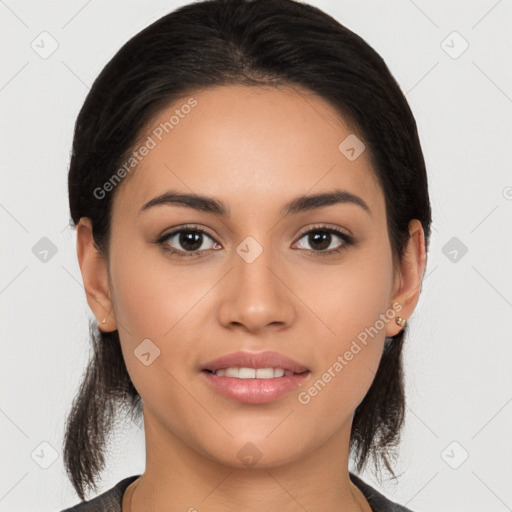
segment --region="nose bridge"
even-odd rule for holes
[[[274,251],[270,245],[269,237],[265,237],[261,243],[251,236],[247,236],[239,245],[236,249],[235,266],[234,270],[238,286],[246,290],[241,290],[242,295],[249,294],[253,296],[252,300],[266,300],[278,293],[275,273],[269,270],[276,266]]]
[[[240,243],[236,249],[235,266],[235,272],[242,285],[253,288],[257,291],[258,288],[266,288],[275,286],[270,281],[275,279],[275,275],[270,270],[273,266],[276,267],[274,251],[270,245],[269,237],[266,237],[262,243],[258,242],[255,238],[248,236]]]
[[[292,316],[292,303],[287,297],[287,288],[278,276],[280,266],[275,260],[276,252],[270,246],[270,237],[265,237],[261,244],[254,237],[248,236],[237,246],[233,261],[234,268],[230,273],[231,285],[229,289],[229,297],[224,297],[221,309],[221,320],[224,324],[233,323],[242,324],[251,330],[257,330],[274,323],[290,323]]]

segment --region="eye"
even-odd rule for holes
[[[207,250],[213,248],[217,249],[221,246],[209,236],[206,231],[196,226],[184,226],[172,232],[164,235],[157,240],[157,243],[162,246],[163,249],[179,257],[191,257],[196,256],[199,251]],[[214,244],[210,244],[210,247],[204,247],[204,237],[206,237]],[[175,246],[180,246],[176,250]]]
[[[222,247],[201,228],[196,226],[182,226],[180,228],[162,236],[156,242],[164,250],[178,257],[192,257],[199,256],[200,252],[213,249],[217,250]],[[351,236],[336,228],[323,225],[319,225],[307,231],[300,236],[300,240],[307,236],[306,242],[310,245],[311,249],[306,248],[309,252],[313,252],[315,255],[322,256],[337,254],[350,245],[353,245],[354,241]],[[333,241],[333,235],[341,241],[337,247],[329,249]],[[204,248],[205,237],[210,241],[210,245]],[[301,250],[305,247],[299,247]]]
[[[320,256],[326,256],[339,253],[347,246],[352,245],[354,242],[353,238],[339,229],[323,225],[319,225],[302,234],[300,238],[301,239],[307,236],[306,241],[313,248],[309,249],[306,249],[315,253]],[[337,247],[327,250],[333,241],[333,235],[343,241]]]

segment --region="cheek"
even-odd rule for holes
[[[137,389],[143,394],[146,387],[158,386],[158,380],[165,382],[169,377],[163,368],[173,373],[181,373],[197,364],[197,353],[191,350],[191,341],[205,336],[200,331],[205,322],[198,315],[204,316],[205,298],[218,279],[213,276],[211,270],[199,271],[192,266],[179,266],[171,264],[166,258],[156,253],[148,254],[147,248],[139,250],[122,250],[119,244],[117,259],[112,258],[111,277],[113,288],[112,296],[122,349],[128,371]],[[144,366],[139,358],[144,352],[149,352],[151,360],[157,354],[151,366]]]
[[[390,302],[393,281],[391,251],[388,245],[388,250],[378,250],[374,247],[346,260],[345,265],[340,265],[338,271],[329,273],[324,279],[316,280],[317,286],[310,289],[307,295],[309,304],[314,304],[314,311],[324,324],[320,324],[317,346],[321,357],[321,363],[316,370],[316,379],[311,386],[302,390],[302,397],[298,395],[299,403],[306,405],[311,403],[317,414],[321,415],[332,407],[339,408],[340,418],[353,411],[364,397],[372,382],[379,366],[385,339],[385,328],[388,322],[394,321],[390,313],[394,311]],[[385,316],[387,310],[391,319]]]
[[[138,251],[126,251],[122,256],[120,247],[118,256],[111,267],[111,273],[113,285],[113,300],[116,318],[121,331],[125,331],[135,342],[144,338],[162,339],[172,335],[170,331],[191,313],[211,285],[209,276],[195,271],[192,266],[175,266],[155,250],[150,251],[146,248],[142,248]]]
[[[383,242],[367,244],[364,249],[348,252],[345,259],[335,267],[325,268],[314,276],[314,286],[310,285],[312,281],[310,274],[303,273],[300,296],[306,298],[311,310],[324,324],[323,334],[337,350],[342,350],[344,346],[361,333],[375,326],[381,315],[391,308],[391,303],[393,280],[392,257],[389,245]],[[380,321],[376,326],[385,335]]]

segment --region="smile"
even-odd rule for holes
[[[229,368],[221,369],[211,372],[218,376],[223,376],[241,379],[270,379],[291,375],[295,372],[281,368],[260,368],[256,369],[252,368],[246,368],[229,367]]]

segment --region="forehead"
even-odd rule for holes
[[[384,204],[381,190],[371,167],[369,156],[365,150],[356,158],[347,158],[346,148],[348,141],[359,152],[363,146],[352,129],[328,102],[311,92],[290,87],[272,87],[229,85],[198,91],[175,101],[156,115],[143,132],[135,149],[148,146],[136,167],[119,187],[118,207],[139,208],[153,197],[170,189],[222,198],[230,204],[249,206],[249,200],[258,208],[266,202],[284,203],[287,197],[294,197],[321,189],[341,188],[365,197],[365,201],[373,204],[372,210],[382,210]]]

